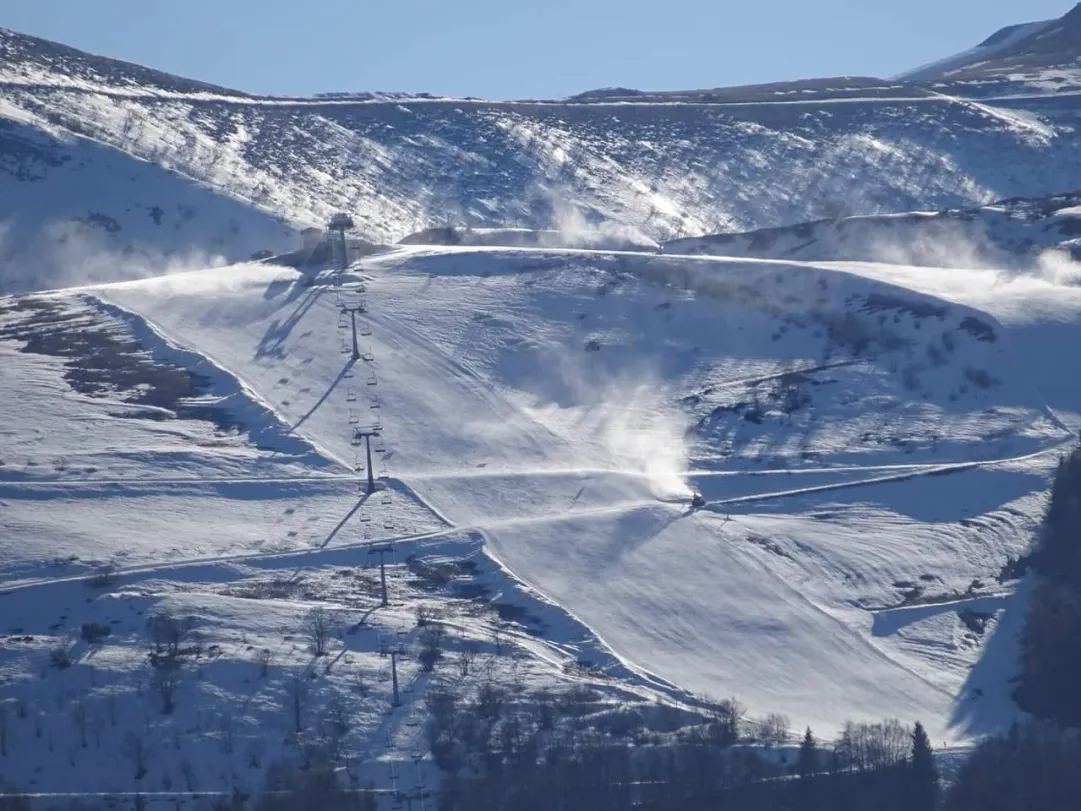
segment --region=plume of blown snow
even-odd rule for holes
[[[568,200],[568,196],[549,191],[548,195],[551,214],[551,227],[560,234],[561,240],[566,247],[585,247],[619,249],[657,247],[657,243],[640,229],[629,224],[608,219],[593,221],[586,217],[581,208]]]
[[[1058,249],[1049,249],[1042,252],[1039,256],[1036,263],[1036,273],[1041,279],[1055,285],[1066,286],[1076,286],[1081,285],[1081,264],[1074,260],[1067,251]]]
[[[648,368],[622,369],[617,372],[599,369],[571,355],[561,355],[543,365],[555,376],[543,384],[532,413],[542,422],[568,429],[571,435],[585,438],[585,445],[579,448],[582,464],[638,477],[647,484],[652,495],[659,498],[684,497],[692,493],[686,482],[688,467],[688,449],[685,438],[686,422],[664,383]]]
[[[13,258],[0,258],[0,293],[30,292],[38,290],[77,287],[102,283],[137,280],[227,264],[227,260],[220,255],[194,247],[183,251],[167,252],[150,246],[129,245],[122,249],[112,246],[105,237],[94,230],[82,228],[68,221],[60,221],[44,226],[38,237],[32,240],[30,249],[16,254]],[[2,251],[6,227],[0,224],[0,257],[4,256]]]

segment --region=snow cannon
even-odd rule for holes
[[[697,492],[693,492],[691,500],[691,508],[701,508],[705,506],[706,502],[703,496]]]

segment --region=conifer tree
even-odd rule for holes
[[[910,811],[934,811],[938,806],[940,794],[939,774],[934,759],[934,753],[928,735],[920,722],[916,722],[912,734],[912,746],[909,767],[908,781],[910,800],[908,807]]]
[[[816,740],[810,727],[808,727],[800,747],[797,760],[797,770],[800,777],[807,777],[816,773],[819,768],[819,754]]]

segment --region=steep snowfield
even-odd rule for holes
[[[1064,261],[1062,254],[1081,255],[1081,195],[1075,193],[1031,199],[1019,198],[1003,200],[978,208],[920,212],[891,215],[841,218],[741,233],[727,233],[680,239],[665,243],[662,250],[669,253],[818,261],[848,260],[963,268],[1006,267],[1036,271]]]
[[[716,694],[735,694],[757,713],[775,710],[827,730],[846,717],[922,717],[943,739],[981,730],[1008,716],[1006,673],[970,675],[1011,598],[998,582],[1004,566],[1024,552],[1039,519],[1047,476],[1068,433],[1042,402],[999,323],[981,312],[831,269],[619,254],[418,248],[366,261],[363,271],[373,335],[362,340],[373,357],[391,475],[451,524],[482,532],[488,553],[587,625],[646,680]],[[347,400],[322,397],[342,369],[332,288],[307,288],[307,301],[286,303],[288,272],[252,267],[229,276],[203,272],[100,288],[96,294],[147,319],[178,344],[196,348],[242,380],[301,434],[336,458],[350,457]],[[684,501],[688,479],[713,502],[708,510],[688,515]],[[987,617],[982,635],[967,629],[966,610]]]
[[[256,250],[283,252],[300,244],[296,232],[277,217],[256,210],[240,201],[90,139],[40,130],[32,119],[20,122],[0,118],[0,294],[52,288],[81,283],[143,277],[171,269],[197,267],[249,258]]]
[[[1077,107],[1060,98],[1010,99],[971,101],[961,92],[886,83],[878,88],[827,82],[809,96],[791,88],[749,97],[705,94],[631,101],[588,98],[553,102],[489,102],[467,99],[374,98],[306,99],[258,98],[203,86],[7,32],[0,32],[0,116],[62,135],[81,135],[196,181],[247,206],[276,213],[294,226],[320,224],[336,210],[349,211],[363,238],[384,243],[441,223],[500,228],[511,225],[579,232],[602,223],[615,223],[639,241],[797,223],[811,218],[977,204],[1010,195],[1041,194],[1081,185],[1081,163],[1069,133],[1077,126]],[[187,249],[232,257],[275,246],[261,232],[219,251],[215,242],[231,214],[188,236]],[[98,187],[99,207],[90,209],[127,227],[122,173]],[[58,216],[48,212],[20,223],[25,240],[34,241]],[[169,209],[154,190],[140,203]],[[80,207],[61,216],[89,217]]]

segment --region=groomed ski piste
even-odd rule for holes
[[[961,744],[1011,721],[1009,691],[1022,603],[1017,568],[1042,517],[1049,478],[1078,425],[1076,376],[1066,350],[1081,313],[1081,292],[1065,278],[987,271],[472,246],[402,248],[314,277],[270,264],[241,265],[0,300],[0,378],[11,417],[0,434],[1,670],[16,745],[9,760],[25,787],[42,793],[123,791],[130,787],[138,732],[149,790],[259,788],[261,770],[287,742],[289,673],[318,669],[318,695],[348,701],[356,714],[357,776],[383,790],[435,785],[423,733],[425,674],[410,655],[398,660],[403,706],[390,709],[389,650],[415,650],[417,606],[441,612],[454,646],[479,649],[490,676],[531,687],[581,683],[618,700],[693,706],[700,696],[736,697],[755,719],[775,711],[828,737],[846,720],[921,719],[937,743]],[[148,711],[145,618],[162,607],[196,617],[205,652],[168,717]],[[87,388],[85,368],[127,368],[115,341],[149,362],[195,372],[197,389],[150,403],[118,384]],[[330,606],[348,620],[326,659],[312,660],[301,627],[314,606]],[[375,492],[365,493],[366,460],[352,433],[378,423]],[[63,775],[39,772],[55,740],[69,739],[80,724]],[[389,544],[390,605],[376,600],[381,544]],[[25,345],[31,334],[113,335],[107,353],[96,338]],[[103,645],[76,640],[87,621],[112,625]],[[344,307],[361,307],[354,361]],[[449,594],[438,567],[452,570],[467,588]],[[57,645],[67,646],[72,666],[49,665]],[[706,507],[691,509],[691,492],[702,492]]]

